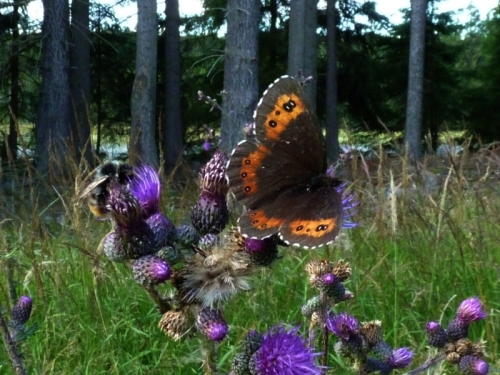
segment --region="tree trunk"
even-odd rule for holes
[[[159,163],[155,133],[156,125],[155,119],[156,99],[157,57],[157,28],[158,24],[155,0],[137,0],[138,12],[137,35],[136,68],[136,72],[131,101],[132,116],[131,133],[129,152],[130,161],[135,164],[144,163],[149,165],[156,169],[159,167]]]
[[[336,38],[336,22],[335,11],[336,0],[327,0],[327,35],[326,39],[327,47],[326,90],[326,140],[327,154],[329,162],[333,162],[338,159],[340,148],[338,138],[339,134],[338,113],[337,90],[337,61]]]
[[[253,122],[253,113],[258,100],[258,38],[260,14],[260,0],[229,0],[226,13],[227,27],[224,68],[224,88],[225,94],[222,104],[223,116],[221,126],[221,149],[227,152],[231,151],[243,137],[243,126]]]
[[[18,135],[16,123],[19,116],[19,61],[20,45],[19,22],[18,24],[19,16],[19,7],[17,4],[20,0],[14,0],[13,17],[16,23],[12,31],[11,57],[10,58],[10,78],[11,82],[10,95],[10,121],[8,138],[7,143],[8,153],[13,160],[17,159],[17,151]]]
[[[70,55],[70,79],[71,101],[70,111],[71,119],[71,137],[75,155],[75,160],[79,163],[83,157],[87,163],[93,165],[92,155],[91,130],[89,115],[90,92],[91,88],[90,81],[90,44],[89,21],[89,0],[73,0],[71,6],[71,34]]]
[[[425,29],[427,0],[411,0],[411,18],[410,41],[409,64],[409,71],[407,101],[404,143],[408,150],[409,157],[413,160],[420,160],[422,153],[421,147],[422,129],[423,91],[425,47]]]
[[[162,141],[164,157],[164,169],[166,173],[172,172],[182,154],[183,146],[183,136],[181,118],[181,104],[180,100],[181,92],[180,88],[181,84],[181,70],[180,37],[179,28],[180,24],[179,7],[179,0],[166,0],[165,46],[165,110],[163,128]]]
[[[288,74],[292,76],[296,76],[300,70],[305,78],[311,76],[315,78],[305,86],[305,91],[314,109],[316,108],[316,91],[317,73],[316,69],[317,61],[317,0],[290,0],[289,36]]]
[[[44,16],[42,27],[42,47],[40,68],[42,77],[41,91],[36,126],[36,154],[38,171],[44,174],[49,171],[49,157],[53,155],[60,160],[68,156],[67,151],[70,133],[70,118],[69,55],[68,46],[69,24],[69,9],[68,0],[43,0]]]

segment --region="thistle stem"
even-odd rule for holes
[[[154,301],[160,311],[161,314],[163,314],[172,309],[172,308],[168,302],[160,296],[157,290],[153,287],[145,287],[145,289]]]
[[[12,338],[5,320],[2,307],[0,305],[0,329],[6,348],[9,357],[12,365],[15,371],[16,375],[27,375],[27,374],[20,356],[17,350],[16,344]]]
[[[434,357],[428,360],[423,364],[417,368],[410,371],[404,374],[405,375],[413,375],[418,374],[424,371],[437,364],[445,359],[445,354],[443,353],[439,353]]]
[[[215,375],[217,370],[216,361],[216,347],[214,342],[204,338],[202,338],[202,343],[201,347],[202,355],[202,366],[204,371],[204,375]]]

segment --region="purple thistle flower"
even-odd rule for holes
[[[205,307],[200,309],[196,317],[195,324],[197,329],[203,334],[211,341],[221,341],[227,336],[228,332],[228,326],[220,310],[209,307]]]
[[[11,313],[11,324],[15,326],[23,325],[28,322],[31,314],[32,308],[32,299],[27,296],[21,296],[18,301],[13,307]]]
[[[393,350],[392,354],[389,358],[389,362],[392,368],[395,369],[399,369],[403,368],[408,367],[411,362],[413,358],[413,352],[407,348],[402,347],[404,348],[400,348]]]
[[[163,259],[153,255],[148,255],[140,258],[132,262],[132,268],[135,280],[139,283],[143,285],[148,286],[160,284],[166,281],[170,278],[171,273],[171,269],[169,264]]]
[[[251,257],[252,263],[258,266],[268,266],[275,261],[278,257],[278,241],[276,236],[270,236],[272,237],[265,238],[261,240],[259,239],[245,238],[244,249]]]
[[[130,190],[134,196],[138,199],[142,207],[145,218],[159,212],[159,203],[161,188],[161,182],[158,173],[151,167],[147,165],[134,168],[135,178],[130,183]]]
[[[487,313],[483,311],[482,307],[482,303],[478,297],[473,297],[463,301],[460,305],[458,309],[456,319],[457,319],[468,325],[469,324],[475,321],[483,319],[487,316]]]
[[[357,335],[360,327],[359,322],[352,316],[345,313],[342,313],[338,315],[334,315],[330,313],[326,320],[326,325],[329,330],[340,338],[345,340],[349,340],[352,335]]]
[[[203,144],[203,148],[205,151],[209,151],[211,149],[211,145],[210,142],[206,141]]]
[[[439,348],[444,346],[448,340],[447,332],[442,328],[440,324],[436,322],[428,322],[426,328],[427,339],[430,346]]]
[[[482,304],[478,297],[473,297],[463,301],[460,305],[458,309],[456,317],[450,322],[448,326],[446,331],[448,336],[451,340],[458,340],[467,337],[469,325],[473,322],[484,318],[488,315],[482,309]]]
[[[466,355],[461,358],[459,364],[460,370],[466,374],[471,375],[485,375],[489,373],[489,366],[487,362],[480,358],[470,355]]]
[[[320,353],[314,353],[312,348],[308,347],[304,338],[297,334],[299,326],[288,330],[280,326],[271,329],[264,335],[261,346],[253,355],[250,362],[251,373],[257,375],[306,375],[322,374],[321,369],[316,365],[315,359]]]

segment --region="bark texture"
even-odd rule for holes
[[[134,164],[146,163],[154,168],[159,168],[158,150],[156,140],[156,89],[157,67],[157,29],[158,25],[156,4],[156,0],[137,0],[138,12],[137,35],[136,66],[136,74],[134,82],[131,103],[132,115],[131,134],[129,152],[130,161]]]
[[[406,116],[404,142],[411,160],[420,160],[422,153],[422,148],[421,144],[422,134],[423,92],[425,48],[425,31],[427,0],[411,0],[411,21],[410,38],[409,69]]]
[[[326,39],[327,47],[326,96],[326,140],[327,154],[329,162],[333,162],[337,160],[339,155],[339,143],[338,139],[339,133],[338,114],[337,85],[337,60],[336,37],[336,0],[327,0],[327,35]]]
[[[305,78],[311,76],[315,78],[305,86],[305,91],[314,109],[316,108],[317,54],[317,0],[290,0],[289,36],[288,74],[292,76],[296,76],[300,70]]]
[[[74,154],[77,162],[80,162],[83,157],[87,163],[92,164],[91,126],[89,116],[90,90],[91,90],[90,75],[90,44],[89,21],[89,0],[73,0],[71,6],[71,21],[70,68],[70,80],[71,102],[70,112],[71,116],[71,137]]]
[[[69,5],[67,0],[43,0],[44,16],[42,27],[42,52],[40,68],[42,77],[41,92],[36,125],[36,158],[38,171],[44,174],[49,171],[49,158],[52,154],[58,159],[64,159],[67,155],[67,148],[69,143],[70,129],[70,116],[69,57],[68,45],[69,27]]]
[[[258,99],[258,38],[260,15],[260,5],[259,0],[228,0],[227,13],[227,29],[224,62],[224,88],[225,94],[223,98],[222,107],[223,114],[221,126],[221,149],[229,153],[243,137],[243,126],[253,122],[253,115]]]
[[[180,37],[179,28],[180,24],[179,7],[179,0],[166,0],[165,49],[165,111],[164,116],[162,140],[164,159],[164,169],[166,173],[172,172],[182,154],[183,146],[183,135],[181,117],[181,70]]]

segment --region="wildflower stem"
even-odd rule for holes
[[[168,302],[160,296],[158,292],[155,287],[151,286],[152,287],[144,287],[144,288],[155,302],[161,314],[163,314],[172,309],[172,308]]]
[[[202,338],[202,342],[201,349],[203,360],[202,364],[204,371],[204,375],[215,375],[217,371],[216,364],[216,344],[212,341],[208,339]]]
[[[328,342],[329,334],[328,329],[326,325],[326,320],[328,312],[328,297],[324,291],[320,291],[321,305],[321,310],[320,308],[321,316],[322,338],[322,366],[327,366],[328,354]]]
[[[8,355],[11,361],[11,363],[15,371],[16,375],[25,375],[27,374],[20,356],[18,352],[17,353],[17,348],[15,343],[8,329],[8,327],[3,314],[3,310],[0,305],[0,328],[2,335],[6,348]]]
[[[441,353],[428,360],[423,364],[415,369],[411,370],[403,375],[413,375],[418,374],[424,371],[437,364],[445,359],[445,353]]]

